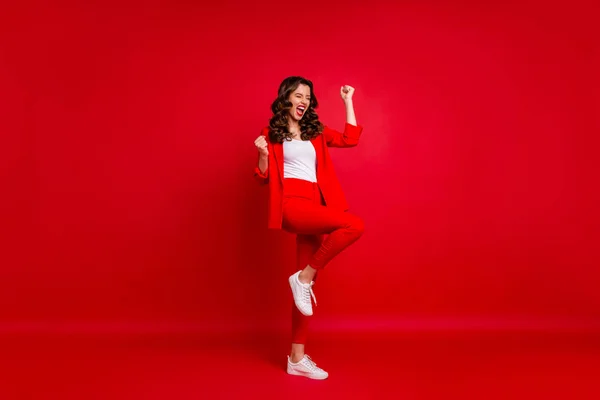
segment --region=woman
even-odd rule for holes
[[[269,185],[269,204],[268,227],[287,231],[296,235],[298,271],[288,278],[294,300],[292,308],[292,344],[287,367],[287,373],[317,379],[325,379],[329,375],[316,365],[305,352],[308,325],[310,317],[313,313],[311,299],[317,304],[312,288],[318,272],[338,254],[353,243],[362,235],[364,227],[361,219],[347,212],[348,206],[332,165],[327,147],[351,147],[357,145],[363,127],[357,125],[353,104],[354,88],[348,85],[341,87],[340,93],[346,107],[346,122],[343,134],[324,125],[319,120],[315,110],[318,106],[312,82],[301,77],[294,76],[284,79],[279,88],[278,96],[271,106],[273,114],[269,124],[254,142],[259,154],[258,164],[253,175],[261,182]]]

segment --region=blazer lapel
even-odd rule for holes
[[[322,157],[323,139],[323,135],[318,135],[317,137],[312,139],[311,142],[313,145],[315,149],[316,155],[316,165],[317,177],[318,175],[319,170],[319,166],[321,163]]]
[[[279,143],[274,143],[273,146],[273,152],[276,164],[278,169],[280,179],[283,183],[283,145]]]

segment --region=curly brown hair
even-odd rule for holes
[[[315,110],[318,106],[318,102],[313,89],[313,85],[311,81],[299,76],[291,76],[284,79],[280,85],[278,92],[278,96],[272,103],[271,108],[273,115],[269,123],[269,137],[272,143],[283,143],[284,140],[291,140],[292,136],[288,128],[288,117],[292,104],[289,100],[290,95],[297,89],[300,84],[308,86],[311,92],[310,103],[299,122],[302,140],[310,140],[321,134],[323,130],[323,124],[319,121],[318,116]]]

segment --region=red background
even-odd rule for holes
[[[271,116],[269,108],[282,78],[300,74],[314,81],[321,121],[341,130],[345,119],[339,86],[354,85],[357,119],[365,128],[359,147],[330,151],[352,210],[366,221],[366,235],[329,265],[315,290],[319,301],[314,328],[335,326],[367,328],[465,326],[597,326],[600,315],[598,144],[598,50],[593,7],[582,3],[501,5],[460,2],[280,2],[274,5],[225,1],[204,5],[187,2],[86,2],[4,5],[1,15],[0,88],[2,258],[0,272],[0,329],[204,329],[208,330],[288,327],[291,302],[286,278],[294,269],[293,236],[266,230],[266,188],[258,187],[251,177],[256,155],[252,142]]]

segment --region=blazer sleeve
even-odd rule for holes
[[[325,138],[326,142],[329,147],[353,147],[357,145],[363,129],[362,125],[353,125],[346,122],[344,128],[344,132],[342,133],[326,126],[324,127],[323,134]]]
[[[262,173],[258,167],[259,166],[255,166],[254,169],[254,177],[257,182],[261,184],[267,184],[269,180],[269,168],[268,166],[264,173]]]

